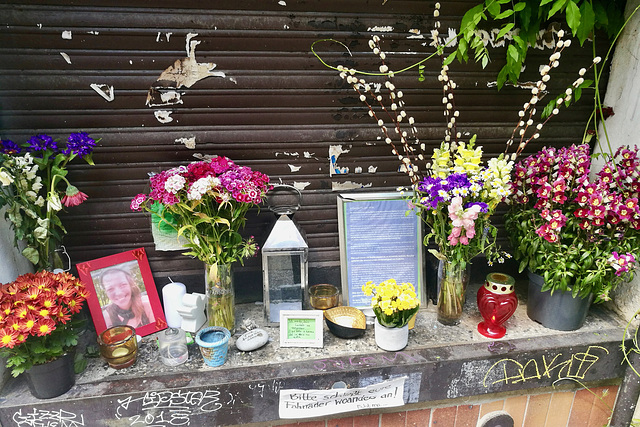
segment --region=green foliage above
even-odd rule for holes
[[[506,48],[506,63],[498,74],[497,82],[500,89],[507,81],[517,83],[529,48],[537,43],[541,31],[547,29],[552,22],[561,22],[566,24],[582,46],[587,39],[592,38],[596,30],[603,30],[611,39],[616,36],[624,23],[624,14],[625,0],[525,0],[516,2],[509,0],[486,0],[467,11],[462,19],[460,34],[456,51],[448,57],[448,62],[456,58],[461,62],[467,62],[471,55],[485,67],[490,59],[488,50],[481,35],[478,31],[483,28],[499,28],[495,41],[504,40]]]

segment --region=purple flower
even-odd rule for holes
[[[471,208],[471,207],[476,205],[480,207],[480,212],[483,213],[487,213],[488,211],[488,204],[484,202],[471,202],[464,205],[464,208],[467,209]]]
[[[81,157],[83,157],[91,153],[96,145],[96,141],[92,138],[85,132],[80,132],[76,133],[71,133],[68,139],[66,148],[62,151],[64,155],[76,154]]]
[[[447,182],[448,186],[447,190],[455,188],[471,188],[471,183],[468,179],[466,173],[453,173],[447,177]]]
[[[10,140],[0,140],[0,152],[3,154],[17,154],[21,152],[20,148],[17,144]]]
[[[47,150],[55,152],[57,151],[57,143],[49,135],[44,134],[31,137],[26,143],[30,146],[26,149],[31,152],[42,157]]]

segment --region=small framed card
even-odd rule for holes
[[[280,313],[280,347],[314,347],[323,348],[323,319],[324,313],[320,310],[282,310]]]

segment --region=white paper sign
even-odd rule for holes
[[[373,408],[395,407],[404,405],[404,385],[406,377],[401,377],[362,388],[348,389],[314,390],[306,390],[290,389],[280,390],[279,397],[279,418],[284,419],[291,419],[315,417]]]

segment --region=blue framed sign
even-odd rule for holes
[[[395,192],[382,193],[342,194],[338,195],[338,214],[343,304],[359,308],[370,307],[370,297],[363,294],[362,285],[371,280],[377,283],[393,278],[398,282],[411,282],[414,286],[423,307],[426,301],[424,289],[423,242],[422,224],[419,217],[410,211],[407,203],[399,193]]]

